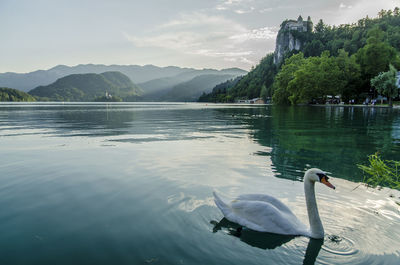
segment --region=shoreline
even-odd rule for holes
[[[367,108],[400,108],[400,105],[394,105],[391,107],[390,107],[387,105],[370,105],[356,104],[352,105],[346,104],[339,105],[341,104],[310,104],[310,106],[321,107],[350,107]]]

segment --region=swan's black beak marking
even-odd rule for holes
[[[326,175],[322,173],[317,173],[318,176],[320,180],[320,182],[333,189],[335,189],[335,186],[331,184],[328,180],[329,180],[329,177]]]

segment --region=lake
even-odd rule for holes
[[[260,264],[332,264],[400,264],[400,227],[399,192],[388,189],[376,190],[358,185],[364,174],[357,168],[357,164],[366,164],[368,155],[379,152],[384,159],[400,160],[400,109],[349,107],[281,107],[253,105],[131,103],[109,104],[93,103],[36,103],[32,104],[0,104],[0,264]],[[302,179],[305,169],[317,167],[328,172],[337,190],[332,190],[323,185],[316,185],[317,200],[326,235],[324,240],[311,240],[305,237],[289,237],[244,229],[239,235],[236,224],[228,222],[214,204],[212,194],[214,190],[231,197],[246,193],[263,193],[273,195],[286,203],[302,221],[308,225]]]

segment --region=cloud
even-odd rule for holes
[[[255,65],[255,62],[245,57],[237,57],[233,58],[224,58],[224,60],[230,62],[237,63],[237,62],[249,65]]]
[[[254,29],[248,29],[237,22],[220,16],[207,15],[202,13],[198,13],[183,14],[178,18],[157,26],[151,31],[141,36],[131,34],[127,32],[123,32],[124,37],[137,47],[155,47],[174,51],[183,54],[207,57],[220,58],[225,61],[238,62],[244,64],[253,65],[254,61],[251,57],[259,57],[253,50],[252,43],[274,39],[277,33],[277,29],[270,27],[265,27]]]
[[[233,52],[235,51],[227,52],[220,52],[213,50],[200,49],[200,50],[193,51],[194,54],[203,55],[213,57],[240,57],[249,55],[253,54],[253,51],[245,51]]]
[[[260,13],[266,13],[270,12],[274,10],[275,9],[270,7],[268,8],[264,8],[259,10]]]
[[[240,9],[234,10],[235,13],[240,14],[244,14],[253,12],[255,9],[255,7],[250,7],[247,9]]]
[[[236,40],[234,41],[242,42],[251,40],[255,40],[266,39],[264,40],[271,39],[275,39],[278,32],[278,28],[276,27],[262,27],[264,28],[253,29],[243,33],[234,35],[229,38],[232,40]]]
[[[237,14],[245,14],[253,12],[256,8],[249,3],[254,2],[254,0],[225,0],[215,6],[215,9],[219,11],[225,11],[230,10]]]
[[[351,9],[352,7],[352,5],[345,5],[344,3],[340,3],[339,8],[344,9],[344,8]]]
[[[348,5],[342,2],[341,2],[339,6],[340,12],[335,12],[331,15],[331,19],[324,19],[324,21],[328,20],[330,24],[335,24],[335,25],[355,22],[359,19],[366,17],[367,15],[370,17],[376,17],[378,12],[382,9],[392,9],[398,5],[398,0],[387,0],[383,1],[369,0],[357,0],[351,2],[351,5]]]
[[[225,5],[236,5],[240,4],[244,2],[247,2],[247,0],[227,0],[222,3]]]

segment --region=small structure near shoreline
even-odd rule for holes
[[[265,101],[261,98],[252,98],[254,99],[238,100],[237,103],[244,104],[265,104]]]
[[[396,84],[399,89],[400,87],[400,71],[398,71],[397,74],[396,79],[397,77],[396,81]]]

